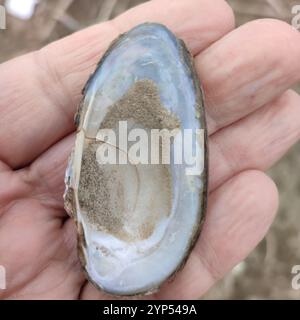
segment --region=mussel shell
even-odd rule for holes
[[[200,233],[204,220],[206,208],[208,183],[208,165],[207,134],[205,116],[203,92],[193,63],[193,59],[182,40],[176,38],[174,34],[164,26],[156,23],[145,23],[134,28],[114,41],[102,58],[96,70],[87,83],[83,91],[84,96],[75,118],[77,130],[77,137],[74,149],[70,159],[66,174],[65,208],[77,223],[78,231],[78,244],[79,256],[88,278],[98,288],[110,294],[126,296],[151,293],[155,291],[168,279],[181,269],[188,257]],[[134,262],[135,266],[124,267],[123,271],[115,275],[112,270],[107,278],[99,276],[92,266],[93,259],[91,252],[93,237],[79,205],[78,192],[80,181],[82,159],[85,139],[95,139],[102,122],[112,105],[121,99],[136,82],[147,80],[154,82],[159,92],[161,102],[171,113],[176,115],[180,121],[182,129],[204,129],[205,135],[203,148],[204,170],[200,176],[188,176],[184,174],[186,166],[172,167],[172,176],[176,197],[176,204],[173,217],[168,226],[172,231],[165,235],[159,242],[159,250],[153,254],[152,258]],[[120,239],[115,239],[114,235],[108,235],[114,241]],[[105,260],[105,256],[98,256],[101,261]],[[101,237],[97,236],[101,246]]]

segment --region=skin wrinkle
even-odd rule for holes
[[[69,257],[74,254],[74,251],[69,251],[68,256],[66,260],[65,258],[57,259],[53,258],[52,260],[50,259],[49,258],[49,262],[38,271],[36,275],[35,273],[30,280],[31,281],[26,281],[29,282],[29,283],[40,276],[51,264],[56,261],[61,261],[61,262],[70,260],[68,258]],[[14,295],[10,295],[10,292],[6,290],[4,293],[5,293],[4,297],[9,297],[14,299],[16,298],[20,298],[26,294],[27,293],[22,294],[19,296],[18,294]],[[27,283],[24,283],[19,286],[20,287],[15,288],[15,291],[21,290],[25,288],[26,288]],[[42,252],[37,256],[42,257],[43,257],[44,250],[41,247]],[[64,247],[58,244],[56,246],[59,248]],[[57,251],[56,253],[54,249],[53,251],[53,255],[57,254]],[[62,282],[63,282],[67,279],[63,278]],[[65,240],[63,240],[63,243],[65,243]],[[76,263],[77,266],[78,262],[78,260]],[[58,219],[59,221],[61,220],[59,219]],[[31,268],[30,265],[29,268]],[[23,272],[25,272],[24,269]],[[49,220],[50,221],[53,219]],[[0,296],[1,298],[1,294]]]
[[[204,236],[200,237],[199,245],[195,247],[195,255],[199,261],[198,262],[202,264],[204,269],[205,269],[210,276],[212,282],[215,282],[222,278],[222,275],[220,271],[222,269],[221,266],[222,265],[218,258],[218,256],[215,250],[208,240],[206,239],[204,234]],[[207,250],[207,248],[210,253],[209,257],[210,258],[201,256],[201,254],[202,250]],[[198,254],[196,253],[199,252]]]
[[[72,88],[67,85],[65,86],[68,92],[72,92],[74,96],[74,91],[77,92],[75,102],[73,99],[72,104],[67,104],[67,109],[71,109],[72,111],[69,119],[73,121],[74,115],[74,106],[78,106],[79,103],[82,97],[81,92],[88,75],[92,73],[96,67],[97,62],[107,49],[111,41],[111,38],[107,39],[107,36],[99,29],[104,29],[106,34],[115,34],[115,38],[119,34],[114,24],[111,20],[98,25],[90,27],[88,29],[81,31],[74,35],[69,36],[64,40],[71,42],[71,38],[78,37],[81,42],[83,39],[83,35],[90,31],[94,36],[84,37],[85,42],[91,50],[87,53],[85,46],[78,48],[74,51],[74,49],[69,52],[64,52],[67,50],[61,50],[60,45],[65,42],[58,40],[41,49],[40,51],[44,51],[50,57],[47,59],[53,59],[56,55],[57,49],[62,51],[65,57],[69,55],[71,59],[79,62],[75,65],[74,63],[73,69],[70,75],[77,74],[85,74],[81,78],[81,82],[77,84],[77,88]],[[55,68],[55,73],[62,83],[68,83],[67,78],[68,75],[64,65],[59,66],[55,64],[49,64],[49,68]],[[101,36],[99,37],[100,32],[103,39],[100,43]],[[74,56],[74,52],[78,54]],[[77,42],[75,46],[78,46]],[[56,89],[59,91],[60,88]]]
[[[212,190],[218,187],[227,180],[227,178],[244,170],[248,170],[258,168],[262,170],[266,170],[278,160],[293,144],[299,140],[300,136],[300,130],[296,126],[292,129],[290,125],[289,118],[293,119],[295,124],[299,123],[300,115],[296,106],[300,105],[300,97],[296,92],[289,90],[281,97],[266,105],[261,109],[252,113],[246,118],[240,120],[233,125],[223,128],[210,137],[211,150],[213,150],[213,159],[217,159],[224,154],[228,155],[222,163],[226,163],[226,168],[222,167],[223,174],[218,178],[214,178],[211,186]],[[261,129],[256,131],[259,138],[262,134],[266,135],[263,141],[265,141],[261,148],[257,150],[257,139],[247,128],[251,123],[255,123],[256,127]],[[229,133],[233,137],[239,137],[247,132],[247,139],[241,142],[239,138],[235,140],[228,137]],[[276,143],[276,148],[274,145],[274,150],[279,149],[275,153],[270,147],[274,140],[274,136],[276,141],[282,140],[281,144]],[[280,118],[282,129],[275,125],[270,126],[271,122],[278,121]],[[253,148],[249,148],[250,144],[244,141],[253,141],[253,138],[256,143]],[[264,156],[259,155],[259,150],[264,150]],[[218,152],[218,147],[222,150],[220,156]],[[243,127],[245,133],[240,133]],[[280,133],[285,131],[285,136]],[[210,166],[215,166],[214,161]],[[267,153],[265,145],[269,150]],[[216,176],[220,174],[215,172]],[[290,115],[285,117],[284,114]],[[294,113],[290,112],[294,109]],[[230,146],[227,142],[231,142]],[[269,126],[268,130],[265,128]],[[275,132],[272,134],[269,132]]]
[[[67,266],[66,268],[66,272],[65,272],[67,276],[61,279],[57,284],[53,285],[50,289],[48,288],[43,291],[33,293],[31,292],[26,292],[27,284],[27,282],[22,288],[21,286],[18,290],[22,292],[15,295],[10,296],[10,299],[23,299],[29,295],[31,300],[35,297],[38,299],[39,296],[45,294],[43,293],[48,293],[55,290],[62,286],[65,282],[67,282],[68,278],[70,275],[69,271],[73,269],[75,267],[79,267],[79,262],[77,261],[73,263],[74,265]],[[33,277],[30,282],[35,281],[37,281],[40,276],[48,269],[54,264],[57,262],[53,259],[35,275]],[[78,294],[75,295],[78,297]],[[9,297],[9,293],[7,296]],[[60,262],[59,259],[58,262]]]
[[[58,73],[57,69],[50,64],[48,55],[46,50],[42,49],[31,54],[34,61],[34,64],[37,68],[37,70],[43,70],[47,74],[51,81],[48,82],[53,83],[61,90],[55,89],[56,93],[65,92],[59,96],[66,98],[62,101],[53,97],[57,96],[52,94],[48,92],[48,86],[45,82],[44,77],[37,76],[37,78],[40,85],[39,87],[46,96],[49,101],[51,105],[58,108],[61,115],[66,119],[66,123],[69,123],[73,116],[73,112],[66,112],[69,110],[64,107],[66,105],[74,105],[74,100],[73,102],[72,96],[69,92],[67,88],[64,84],[61,77]],[[37,72],[38,76],[41,73]]]
[[[7,206],[8,206],[10,202],[19,200],[26,197],[28,194],[29,189],[27,185],[22,181],[22,179],[17,178],[12,171],[8,171],[6,172],[2,172],[0,175],[0,181],[4,181],[7,180],[8,182],[5,186],[1,186],[0,193],[0,210],[1,210]]]
[[[9,288],[3,292],[4,297],[13,297],[13,295],[11,295],[11,291],[16,291],[16,292],[21,289],[25,287],[26,286],[28,282],[30,282],[44,270],[47,269],[48,265],[52,264],[50,259],[49,262],[45,265],[41,266],[41,268],[38,272],[37,270],[37,274],[33,274],[29,279],[24,280],[12,289],[10,291]],[[27,269],[30,269],[31,267],[32,266],[27,266]],[[43,254],[41,253],[37,256],[43,256]],[[24,273],[26,273],[24,269],[24,267],[22,271]],[[5,261],[4,260],[4,265],[9,265],[5,263]],[[1,297],[1,291],[0,293],[0,299]]]
[[[221,159],[218,160],[221,162],[226,163],[226,165],[228,169],[229,172],[236,172],[234,164],[233,166],[231,159],[227,157],[232,155],[231,154],[227,154],[224,150],[223,148],[223,144],[217,141],[219,140],[215,139],[214,140],[214,146],[216,147],[219,152],[219,156],[221,156]],[[214,187],[211,183],[209,186],[209,191],[211,192],[215,190],[215,185]],[[237,173],[239,173],[238,171]]]
[[[285,23],[265,19],[260,22],[261,31],[256,36],[255,41],[250,42],[251,31],[255,25],[257,29],[257,22],[251,22],[234,31],[215,43],[196,58],[196,66],[203,79],[203,83],[208,103],[207,113],[218,122],[217,130],[224,126],[228,125],[251,112],[261,107],[269,100],[276,98],[286,90],[291,84],[300,80],[300,72],[295,72],[295,68],[291,68],[292,61],[297,59],[288,59],[289,55],[287,49],[277,50],[271,50],[277,43],[288,37],[289,42],[293,42],[292,52],[300,51],[299,40],[299,34],[290,26]],[[250,84],[244,89],[248,91],[252,83],[248,81],[255,76],[257,82],[261,76],[266,74],[267,70],[278,75],[266,84],[262,83],[260,88],[265,88],[257,93],[254,101],[252,93],[247,97],[247,101],[236,101],[235,96],[243,86],[244,81]],[[229,59],[233,52],[245,52],[245,46],[239,49],[233,48],[232,43],[242,29],[245,33],[244,41],[247,49],[249,47],[251,51],[255,56],[252,55],[238,63],[232,57]],[[266,38],[271,39],[266,42],[270,43],[272,47],[265,46],[264,52],[258,51],[254,51],[255,44],[262,46]],[[238,67],[240,74],[246,74],[249,76],[236,79],[234,70]],[[284,31],[276,32],[276,38],[270,38],[273,34],[275,26],[284,28]],[[247,108],[243,106],[243,113],[239,117],[240,109],[236,108],[242,103],[250,107]],[[233,111],[234,107],[236,111],[236,118],[232,119]],[[230,67],[230,71],[223,70],[226,65]],[[267,33],[270,29],[270,25],[273,25],[272,33]],[[225,57],[230,63],[224,64]],[[251,78],[251,70],[256,71]],[[262,68],[253,68],[260,64]],[[231,115],[231,118],[227,119],[226,114]],[[268,89],[268,95],[264,92]],[[244,53],[240,58],[245,57]],[[230,81],[230,79],[235,79],[235,81]]]
[[[62,208],[60,204],[61,202],[51,196],[52,195],[52,191],[48,183],[46,178],[45,180],[44,174],[39,171],[37,166],[31,166],[21,171],[20,170],[20,174],[22,181],[32,188],[29,188],[34,192],[31,192],[30,197],[37,200],[46,207],[50,207],[56,210],[61,210]]]
[[[237,196],[229,198],[228,206],[234,208],[239,207],[240,214],[238,224],[231,218],[231,226],[227,228],[226,236],[229,238],[233,238],[240,233],[241,227],[246,224],[250,226],[251,225],[256,229],[256,221],[255,217],[256,211],[256,203],[258,194],[262,192],[261,198],[265,197],[269,198],[274,196],[276,200],[271,205],[273,214],[275,214],[278,203],[278,191],[273,181],[268,177],[258,171],[253,170],[249,170],[236,175],[222,186],[219,190],[215,191],[213,197],[216,197],[217,195],[224,186],[230,184],[231,186],[231,192]],[[242,192],[238,192],[242,186],[241,181],[243,180],[238,177],[244,177],[244,184],[246,180],[251,181],[251,174],[255,174],[262,184],[263,180],[270,188],[268,193],[261,184],[254,184],[250,187],[244,187]],[[268,226],[269,216],[262,214],[260,221],[262,225]],[[226,221],[222,222],[226,217],[220,217],[218,223],[215,223],[216,227],[216,233],[222,224],[223,223],[229,223]],[[261,203],[260,205],[265,206],[264,210],[267,210],[270,202],[266,201]],[[223,254],[229,254],[224,247]],[[215,239],[211,245],[218,243]],[[266,219],[265,224],[263,223],[264,215]],[[251,212],[253,214],[244,214],[247,212]],[[228,188],[225,192],[229,192]],[[249,222],[252,221],[252,224]]]
[[[60,266],[61,262],[72,260],[70,266],[69,264],[65,266],[67,277],[67,278],[64,278],[56,284],[52,286],[52,288],[39,292],[34,293],[30,293],[30,296],[37,296],[47,292],[52,291],[60,287],[63,283],[67,282],[67,279],[70,275],[70,271],[73,269],[79,269],[80,271],[81,267],[80,264],[78,260],[71,257],[74,255],[74,251],[70,250],[68,255],[67,258],[64,257],[60,259],[56,258],[52,259],[50,263],[37,274],[33,280],[38,280],[39,277],[52,265],[59,264]],[[23,293],[22,293],[20,297],[18,295],[18,299],[19,298],[23,296],[26,296],[26,292],[25,292]],[[23,289],[26,291],[26,285]],[[78,294],[75,295],[78,296]]]
[[[0,159],[0,175],[3,173],[8,172],[13,170],[5,163]]]
[[[42,204],[46,207],[50,207],[55,210],[62,210],[63,208],[60,200],[59,200],[53,195],[53,191],[49,184],[42,173],[38,170],[36,166],[31,166],[30,169],[25,169],[22,171],[24,180],[24,176],[27,183],[32,184],[32,191],[33,191],[30,195],[33,199],[37,199]],[[62,171],[64,171],[66,166],[62,162],[61,167]],[[61,192],[58,192],[60,198],[62,198]],[[63,178],[62,181],[63,184]]]

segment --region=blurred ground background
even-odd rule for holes
[[[300,299],[300,291],[293,290],[291,286],[292,277],[291,270],[294,265],[300,265],[300,176],[299,172],[300,160],[300,143],[291,150],[287,156],[270,171],[270,175],[273,177],[279,188],[281,201],[279,214],[267,236],[248,258],[234,269],[229,275],[212,289],[204,298],[209,299],[270,299],[286,298]],[[39,48],[48,43],[88,26],[114,17],[129,8],[146,0],[40,0],[35,9],[33,17],[29,20],[21,20],[11,15],[7,15],[7,30],[0,30],[0,63],[11,58]],[[300,0],[296,1],[284,0],[227,0],[236,12],[237,26],[254,19],[269,17],[281,19],[291,23],[292,15],[291,9],[293,5],[300,4]],[[294,88],[300,93],[300,84]],[[0,4],[5,4],[5,0],[0,0]]]

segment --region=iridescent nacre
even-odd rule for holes
[[[102,164],[97,157],[97,148],[105,143],[99,136],[99,129],[113,129],[118,132],[120,121],[127,121],[128,129],[144,128],[147,132],[152,129],[189,129],[193,132],[202,128],[206,137],[203,95],[191,56],[183,43],[163,25],[147,23],[136,27],[114,41],[101,60],[95,72],[89,80],[83,92],[83,99],[75,119],[77,128],[76,143],[67,168],[66,179],[65,208],[77,223],[79,256],[89,280],[97,287],[109,293],[119,295],[134,295],[154,292],[168,279],[182,267],[197,240],[205,214],[207,186],[207,160],[206,139],[200,143],[194,134],[194,145],[199,147],[203,158],[201,175],[187,175],[187,164],[132,164]],[[174,151],[170,150],[170,159],[174,160]],[[116,148],[115,144],[110,144],[110,148]]]

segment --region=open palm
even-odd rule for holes
[[[63,210],[64,173],[74,138],[73,118],[81,96],[81,90],[102,54],[117,35],[140,23],[147,21],[163,23],[184,40],[195,57],[196,66],[206,94],[210,152],[210,192],[207,218],[200,238],[184,269],[178,275],[174,281],[165,285],[160,292],[147,298],[162,299],[199,298],[220,278],[248,255],[267,232],[277,210],[278,198],[276,186],[263,172],[281,157],[300,137],[300,97],[288,88],[300,80],[300,34],[289,25],[275,20],[257,20],[234,30],[234,19],[232,11],[224,0],[162,0],[152,1],[131,10],[112,21],[97,25],[54,43],[40,50],[0,65],[0,264],[7,269],[7,290],[0,291],[0,298],[37,299],[66,299],[89,298],[104,299],[108,297],[86,282],[77,258],[75,225]]]

